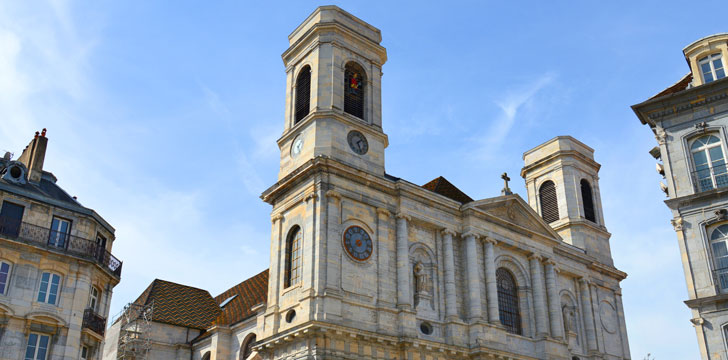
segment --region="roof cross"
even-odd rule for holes
[[[508,185],[508,183],[511,179],[508,176],[506,172],[505,172],[501,175],[501,179],[505,180],[504,181],[504,187],[501,192],[502,195],[512,195],[512,193]]]

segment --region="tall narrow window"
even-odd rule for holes
[[[556,191],[555,184],[551,181],[546,181],[540,186],[539,195],[541,206],[541,212],[542,218],[548,223],[556,222],[559,218],[559,214]]]
[[[10,263],[2,261],[0,261],[0,295],[6,294],[9,284],[9,280],[11,267]]]
[[[89,348],[86,346],[82,346],[81,349],[81,359],[83,360],[87,360],[88,358],[89,352]]]
[[[718,285],[721,292],[728,290],[728,224],[718,226],[715,230],[712,231],[710,238],[711,246],[713,253],[714,270]]]
[[[720,139],[713,135],[706,135],[695,140],[691,146],[691,151],[694,164],[693,179],[696,186],[696,191],[703,191],[710,190],[715,188],[728,186],[728,173]]]
[[[211,358],[211,352],[207,351],[209,352],[207,352],[202,356],[202,360],[210,360]]]
[[[364,98],[366,79],[365,74],[362,68],[357,64],[353,62],[348,62],[345,67],[344,100],[344,111],[361,119],[364,119],[364,112],[365,96]]]
[[[252,334],[248,335],[244,341],[242,347],[241,345],[240,360],[246,360],[252,353],[252,348],[256,341],[256,334]]]
[[[307,64],[300,72],[296,80],[295,109],[295,119],[294,124],[297,123],[310,113],[310,96],[311,74],[311,68]]]
[[[50,337],[46,335],[31,333],[28,338],[24,360],[46,360],[47,356],[48,349]]]
[[[521,317],[519,307],[518,290],[512,274],[504,268],[497,268],[496,273],[498,301],[500,321],[505,327],[508,332],[516,334],[522,335]]]
[[[48,243],[51,246],[62,248],[66,247],[67,240],[69,236],[71,228],[71,224],[70,220],[59,218],[54,216],[52,221],[50,235]]]
[[[285,263],[284,287],[289,287],[297,283],[299,279],[301,261],[300,257],[302,233],[299,226],[294,226],[289,232],[289,234],[286,240]]]
[[[94,312],[98,312],[98,301],[99,303],[100,292],[96,287],[92,286],[90,291],[89,308],[92,309]]]
[[[11,237],[17,237],[19,234],[24,210],[23,206],[5,201],[3,201],[0,211],[0,235],[3,235]]]
[[[722,58],[720,53],[716,53],[702,58],[697,61],[700,67],[700,70],[703,76],[704,83],[708,83],[725,77],[725,70],[722,62]]]
[[[43,272],[41,276],[41,281],[38,294],[37,301],[50,304],[56,304],[58,296],[60,284],[60,280],[61,280],[59,275],[47,272]]]
[[[588,221],[596,222],[595,218],[595,214],[593,198],[591,187],[589,183],[586,179],[582,179],[580,183],[581,187],[581,192],[583,204],[584,215],[585,219],[590,220]]]

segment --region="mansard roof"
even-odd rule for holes
[[[673,94],[688,89],[688,88],[692,82],[693,78],[692,73],[689,73],[685,75],[676,83],[667,88],[655,95],[650,98],[651,99]]]
[[[463,204],[468,203],[474,200],[471,198],[443,177],[440,176],[421,186],[423,188],[444,196],[459,202]]]
[[[204,330],[208,328],[215,319],[220,315],[221,311],[218,305],[208,291],[159,279],[155,279],[139,297],[134,303],[138,305],[150,305],[153,301],[153,321],[161,323]]]
[[[262,272],[238,284],[219,295],[214,298],[215,302],[220,306],[227,300],[229,301],[222,307],[222,311],[218,317],[213,322],[214,325],[231,325],[247,319],[255,315],[257,313],[251,309],[256,305],[266,302],[267,296],[269,274],[269,270],[267,269]]]

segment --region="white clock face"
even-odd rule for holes
[[[356,130],[351,130],[348,134],[347,138],[350,148],[356,153],[360,155],[366,154],[368,150],[368,142],[365,136],[360,132]]]
[[[291,154],[294,158],[295,157],[302,151],[303,145],[303,140],[301,136],[299,135],[293,142],[291,149]]]

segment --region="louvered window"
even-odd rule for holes
[[[300,72],[296,80],[295,109],[295,119],[294,124],[297,123],[310,113],[310,95],[311,73],[311,69],[307,64]]]
[[[350,62],[345,66],[344,95],[344,111],[361,119],[364,119],[364,98],[366,79],[363,69],[357,63]]]
[[[297,283],[299,279],[301,263],[301,259],[300,255],[301,249],[301,240],[302,234],[299,226],[294,226],[289,232],[286,243],[285,262],[284,287],[289,287]]]
[[[497,290],[498,297],[499,317],[501,322],[505,327],[508,332],[522,335],[522,329],[520,312],[519,308],[518,289],[512,274],[504,268],[499,268],[496,270]]]
[[[540,200],[541,206],[541,213],[542,217],[547,223],[551,223],[557,221],[559,217],[558,205],[557,200],[555,184],[551,181],[546,181],[541,185],[539,193]]]
[[[581,183],[581,190],[583,205],[584,215],[585,219],[590,220],[588,221],[596,222],[595,218],[595,214],[593,198],[592,191],[588,181],[582,178]]]

